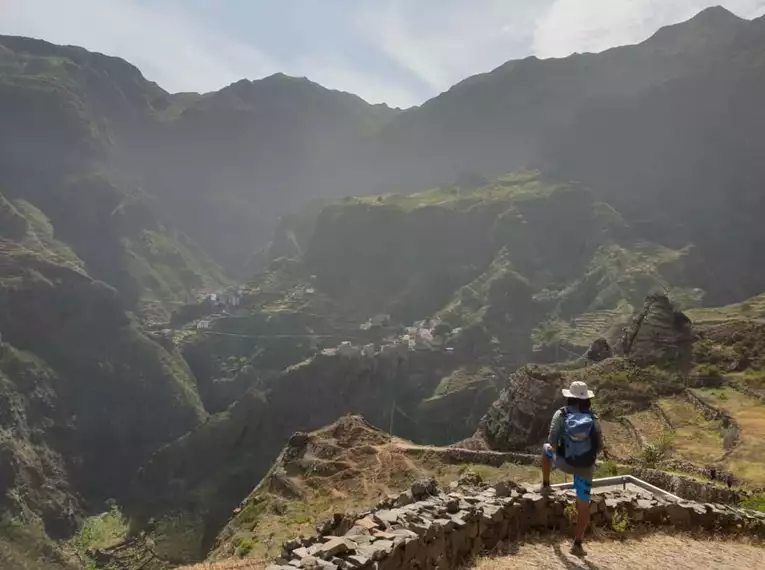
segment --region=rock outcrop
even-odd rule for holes
[[[647,297],[643,308],[635,314],[630,324],[625,329],[620,344],[621,354],[642,365],[659,364],[683,368],[689,364],[692,356],[693,330],[691,321],[687,316],[675,308],[667,296],[663,294],[654,294]]]
[[[563,385],[563,376],[559,373],[539,366],[527,365],[510,376],[498,400],[494,402],[481,421],[476,437],[484,439],[492,449],[504,451],[520,450],[544,440],[548,433],[551,418],[557,408],[564,404],[561,389]]]
[[[613,352],[610,345],[606,339],[601,337],[601,338],[595,340],[588,350],[585,356],[587,361],[596,363],[613,357]]]
[[[418,405],[425,394],[431,393],[454,364],[452,357],[445,353],[433,351],[411,351],[405,360],[397,353],[352,358],[323,354],[287,369],[279,376],[248,392],[221,415],[155,454],[137,477],[134,508],[130,514],[141,520],[184,509],[202,515],[197,528],[199,554],[188,562],[199,560],[226,523],[232,511],[267,472],[289,438],[297,430],[306,432],[321,428],[347,414],[362,414],[376,425],[393,426],[395,434],[414,440],[419,440]],[[472,430],[465,426],[455,439],[469,435]]]

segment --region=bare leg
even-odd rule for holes
[[[542,458],[542,468],[543,482],[543,486],[550,486],[550,476],[552,464],[551,465],[551,460],[547,455],[543,453]]]
[[[590,513],[590,502],[577,499],[577,521],[575,533],[575,540],[582,541],[589,523]]]

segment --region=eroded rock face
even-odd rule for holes
[[[524,449],[546,439],[552,415],[564,402],[561,392],[563,379],[561,374],[539,366],[527,365],[511,375],[498,400],[494,402],[481,421],[476,436],[485,440],[491,449],[504,451]]]
[[[593,342],[586,354],[586,359],[591,362],[601,362],[610,358],[614,355],[611,346],[605,338],[599,338]]]
[[[624,331],[620,346],[621,353],[641,365],[662,364],[683,367],[690,362],[692,354],[693,332],[691,321],[687,316],[675,308],[667,296],[662,294],[647,296],[643,309],[636,314]]]

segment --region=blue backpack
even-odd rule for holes
[[[592,412],[571,411],[564,406],[561,410],[564,426],[562,440],[560,447],[567,463],[573,467],[592,467],[595,463],[598,451],[594,430],[595,419]]]

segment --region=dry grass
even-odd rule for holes
[[[711,404],[727,411],[735,418],[741,429],[741,439],[739,444],[728,457],[725,463],[728,469],[737,477],[746,483],[757,486],[765,485],[765,406],[759,401],[730,388],[718,389],[697,390],[696,393]]]
[[[636,413],[629,416],[629,419],[637,431],[646,441],[651,442],[658,440],[666,430],[666,425],[658,414],[652,410],[645,411]]]
[[[474,566],[474,570],[557,570],[611,570],[636,569],[657,570],[669,568],[676,570],[696,570],[700,569],[731,570],[762,569],[765,551],[762,547],[742,542],[727,542],[697,539],[681,536],[654,535],[638,539],[630,539],[623,541],[606,540],[586,542],[587,557],[581,560],[569,554],[570,541],[560,540],[523,544],[512,555],[483,558]]]
[[[674,450],[677,457],[702,465],[707,465],[719,460],[724,453],[721,422],[708,421],[691,403],[684,399],[675,397],[663,399],[658,403],[674,426]]]
[[[627,427],[620,423],[601,420],[600,424],[602,429],[605,442],[610,453],[614,454],[618,457],[630,457],[637,456],[640,452],[640,447],[635,438]]]
[[[722,428],[720,422],[708,421],[692,404],[681,398],[674,397],[661,399],[658,403],[672,425],[671,430],[655,410],[648,410],[630,415],[628,418],[639,434],[646,442],[658,442],[667,431],[672,432],[673,457],[701,465],[708,465],[720,460],[724,454],[722,439]],[[639,456],[641,452],[639,445],[632,433],[622,423],[603,421],[601,423],[609,450],[618,457],[632,457]]]
[[[225,541],[211,556],[224,558],[244,552],[247,558],[269,559],[277,555],[282,543],[297,536],[314,534],[317,522],[331,518],[334,513],[357,512],[371,507],[384,496],[406,490],[415,479],[434,476],[443,489],[470,469],[486,481],[509,479],[520,482],[539,482],[542,477],[538,467],[509,464],[499,467],[445,463],[440,449],[417,446],[372,429],[353,418],[346,418],[329,427],[310,434],[307,446],[282,466],[280,472],[264,482],[248,500],[247,504],[229,525]],[[565,476],[557,473],[553,482],[565,482]],[[293,491],[292,495],[280,492],[287,484]],[[297,499],[294,490],[300,495]]]
[[[263,570],[267,567],[266,563],[262,561],[249,559],[243,560],[232,560],[234,559],[216,563],[205,563],[182,567],[177,570]]]

